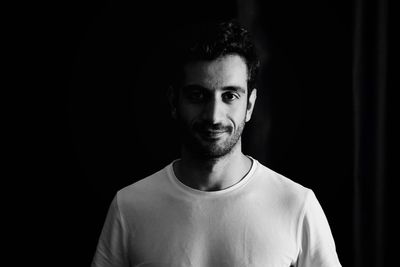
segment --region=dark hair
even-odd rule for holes
[[[236,20],[222,21],[214,21],[208,20],[185,26],[182,30],[179,35],[175,37],[175,50],[173,54],[174,58],[172,61],[174,74],[172,83],[174,87],[179,85],[182,80],[183,74],[183,66],[190,62],[202,60],[213,60],[225,55],[232,54],[236,54],[242,57],[246,63],[248,71],[248,89],[252,90],[255,86],[257,72],[260,64],[256,51],[249,32],[240,25]]]

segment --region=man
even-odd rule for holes
[[[254,47],[247,32],[233,21],[192,28],[190,37],[180,41],[179,55],[174,63],[177,67],[169,95],[173,116],[178,122],[182,140],[181,157],[156,173],[120,190],[111,204],[92,264],[93,267],[118,266],[172,266],[216,267],[273,266],[336,267],[341,266],[336,253],[334,241],[326,218],[313,192],[264,166],[255,159],[242,153],[241,146],[241,135],[245,125],[251,118],[257,96],[254,84],[258,63]]]

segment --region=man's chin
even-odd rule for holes
[[[225,133],[217,138],[204,138],[204,136],[197,134],[192,135],[191,138],[184,138],[184,145],[188,151],[189,151],[196,157],[204,159],[217,159],[225,156],[230,153],[235,146],[238,141],[231,140]]]
[[[217,159],[223,157],[228,154],[229,154],[232,149],[231,147],[225,147],[222,145],[217,144],[217,142],[212,142],[214,143],[209,143],[205,144],[203,143],[200,145],[193,147],[189,148],[191,149],[193,153],[197,154],[200,158],[209,159]]]

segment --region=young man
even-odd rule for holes
[[[246,123],[250,120],[257,96],[254,84],[258,63],[254,47],[247,32],[236,23],[231,22],[211,24],[190,31],[191,36],[180,42],[179,56],[175,62],[178,68],[170,94],[172,115],[178,122],[182,138],[181,157],[156,173],[120,190],[111,204],[92,264],[93,267],[142,266],[176,267],[180,266],[209,267],[279,266],[330,267],[341,267],[336,253],[334,241],[325,215],[312,191],[274,172],[261,164],[255,159],[242,153],[241,146],[241,135]]]

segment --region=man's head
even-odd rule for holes
[[[194,155],[204,158],[218,158],[224,156],[241,147],[240,138],[246,122],[250,120],[256,98],[256,91],[254,87],[255,76],[258,66],[258,62],[254,48],[246,31],[233,22],[215,24],[213,25],[207,24],[203,27],[197,26],[196,30],[199,34],[198,36],[191,32],[190,38],[186,39],[177,62],[181,66],[171,91],[170,98],[174,116],[178,121],[180,127],[184,148],[191,151]]]
[[[172,73],[172,83],[173,87],[179,87],[183,78],[183,68],[187,63],[202,60],[213,60],[225,55],[236,54],[242,57],[245,61],[247,68],[247,77],[248,87],[251,91],[255,86],[257,73],[260,65],[254,44],[248,31],[241,26],[236,20],[224,21],[207,20],[186,25],[178,31],[174,41],[173,61],[171,65]]]

